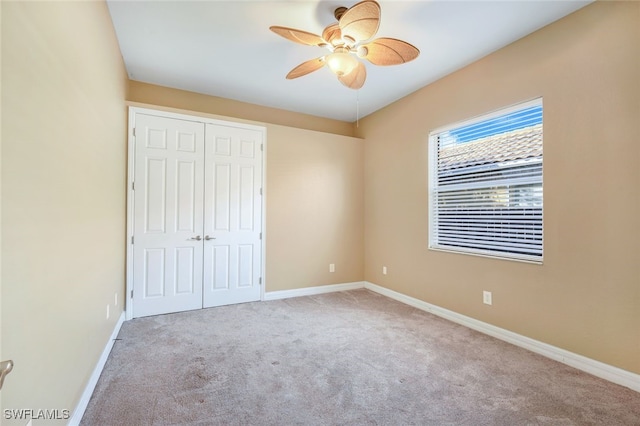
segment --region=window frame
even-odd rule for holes
[[[462,254],[536,264],[542,264],[544,257],[544,115],[543,98],[539,97],[531,100],[522,102],[484,114],[436,128],[429,133],[428,142],[428,231],[428,250]],[[542,107],[542,127],[543,131],[542,140],[542,158],[540,175],[542,191],[542,201],[540,225],[541,229],[541,256],[528,255],[513,253],[508,254],[504,252],[497,251],[493,253],[489,250],[485,250],[474,248],[456,247],[435,241],[435,219],[438,204],[435,191],[438,187],[438,161],[439,145],[437,139],[442,133],[493,119],[536,106]]]

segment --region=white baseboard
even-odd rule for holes
[[[112,348],[122,325],[125,320],[125,313],[122,312],[106,345],[92,373],[81,397],[68,423],[69,426],[75,426],[79,425],[93,393],[96,385],[105,365]]]
[[[472,318],[394,291],[366,281],[363,286],[370,290],[451,321],[523,348],[570,366],[609,381],[629,388],[636,391],[640,392],[640,375],[600,362],[536,340],[515,333]]]
[[[353,282],[351,283],[347,283],[327,285],[319,286],[288,290],[265,292],[263,301],[281,299],[304,296],[315,295],[333,292],[352,290],[366,287],[364,282]]]

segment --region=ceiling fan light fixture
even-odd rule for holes
[[[327,56],[326,59],[327,64],[333,73],[338,76],[348,75],[352,70],[358,66],[358,60],[347,51],[349,50],[342,48],[336,48],[334,52]]]

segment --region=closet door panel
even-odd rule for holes
[[[205,262],[211,262],[205,267],[204,280],[204,306],[208,307],[259,300],[261,292],[261,264],[262,202],[261,198],[262,172],[262,132],[244,128],[207,124],[205,143],[205,175],[204,232],[208,239],[204,242]]]
[[[203,212],[204,138],[204,124],[200,123],[142,114],[137,114],[135,132],[134,214],[133,275],[133,315],[137,317],[202,308]]]

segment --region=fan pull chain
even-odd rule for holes
[[[356,91],[357,96],[356,109],[356,126],[358,129],[359,125],[359,90]]]

